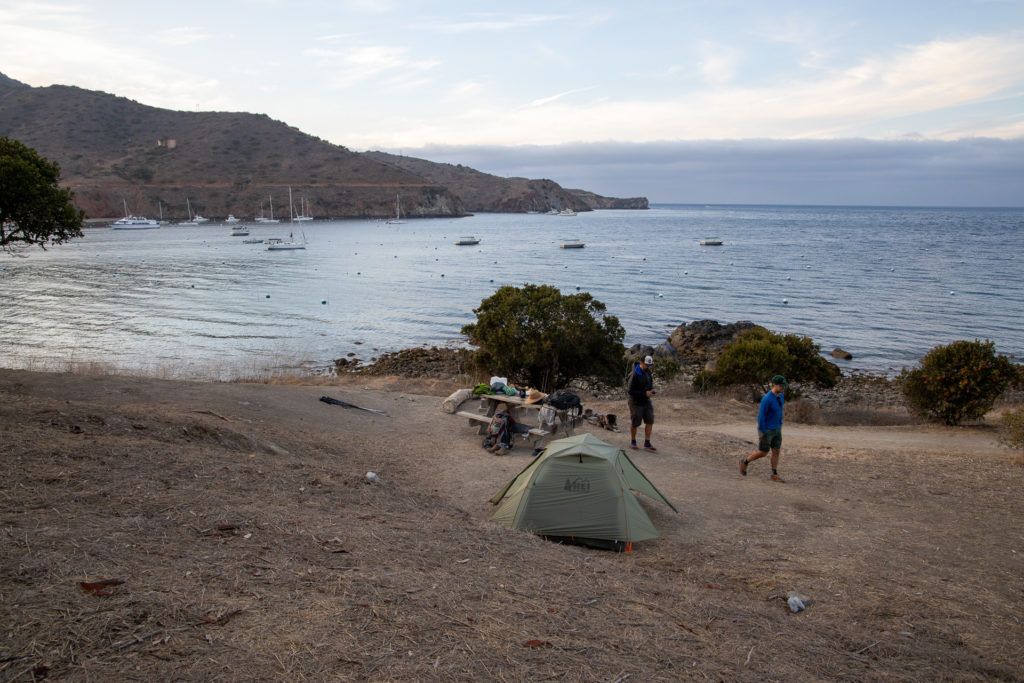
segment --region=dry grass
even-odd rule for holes
[[[735,455],[749,448],[745,441],[714,433],[672,432],[660,422],[662,454],[637,456],[639,464],[681,508],[681,516],[644,504],[666,536],[628,556],[560,546],[489,524],[485,499],[526,462],[524,458],[483,456],[473,432],[437,413],[436,401],[392,392],[352,391],[348,399],[390,412],[390,420],[316,404],[317,388],[172,383],[114,378],[83,380],[0,373],[0,420],[6,475],[0,494],[0,624],[0,681],[51,678],[169,680],[343,679],[404,680],[1019,680],[1024,631],[1019,623],[1021,558],[1006,553],[1024,540],[1005,520],[1022,514],[1019,484],[996,476],[1002,464],[980,457],[868,452],[786,448],[791,482],[783,488],[735,473]],[[816,600],[801,616],[788,614],[783,597],[797,588]],[[79,581],[122,579],[105,597],[81,590]],[[381,473],[382,485],[367,485],[361,477],[369,468]]]

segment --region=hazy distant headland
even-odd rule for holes
[[[0,134],[18,139],[61,165],[63,183],[75,190],[77,203],[91,218],[121,215],[124,199],[132,212],[153,217],[162,209],[165,219],[186,218],[186,196],[194,210],[209,217],[250,216],[268,210],[272,194],[277,217],[288,217],[287,194],[290,186],[296,206],[303,197],[315,218],[382,218],[394,216],[399,201],[403,217],[463,216],[471,212],[520,212],[571,209],[578,211],[619,208],[647,208],[647,198],[615,199],[580,190],[567,190],[554,181],[496,177],[468,167],[376,152],[358,153],[323,140],[261,114],[229,112],[183,112],[150,107],[122,97],[70,86],[31,87],[0,74]]]

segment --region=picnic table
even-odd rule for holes
[[[517,423],[526,424],[531,421],[537,421],[532,411],[540,411],[544,406],[540,402],[528,403],[518,396],[511,396],[503,394],[484,394],[479,397],[479,404],[477,412],[460,411],[455,414],[468,419],[469,426],[477,426],[479,435],[484,435],[490,422],[498,407],[502,405],[506,406],[512,417]],[[563,410],[555,410],[566,436],[571,436],[574,431],[575,421]],[[539,448],[543,438],[552,433],[539,427],[534,427],[526,434],[520,435],[527,438],[533,437],[533,445],[535,450]]]

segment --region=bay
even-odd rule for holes
[[[565,292],[588,291],[605,304],[627,330],[627,343],[659,344],[676,325],[698,319],[750,320],[776,331],[810,335],[827,351],[838,345],[855,354],[843,367],[888,374],[915,363],[929,348],[958,339],[990,339],[1018,361],[1024,356],[1024,209],[990,209],[656,205],[647,211],[597,211],[572,217],[516,214],[483,214],[461,219],[411,219],[398,226],[370,220],[317,221],[301,224],[309,243],[305,251],[271,252],[230,235],[228,226],[166,227],[134,232],[91,227],[83,240],[0,259],[0,343],[5,367],[58,368],[65,364],[98,363],[125,370],[193,377],[224,378],[283,368],[321,369],[350,352],[367,361],[383,352],[426,344],[461,344],[460,327],[474,319],[473,308],[502,284],[549,283]],[[300,225],[252,226],[252,237],[283,236]],[[569,238],[585,241],[585,249],[563,251],[558,245]],[[481,238],[476,247],[452,244],[462,234]],[[704,237],[720,237],[721,247],[699,246]]]

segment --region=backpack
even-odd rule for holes
[[[582,411],[582,406],[580,398],[575,392],[565,389],[560,389],[553,392],[546,398],[545,403],[553,407],[558,410],[565,410],[574,412],[578,414]]]
[[[513,421],[510,415],[506,412],[500,412],[493,415],[486,431],[482,444],[482,448],[490,448],[499,444],[503,447],[509,449],[513,448],[513,436],[512,427]]]

